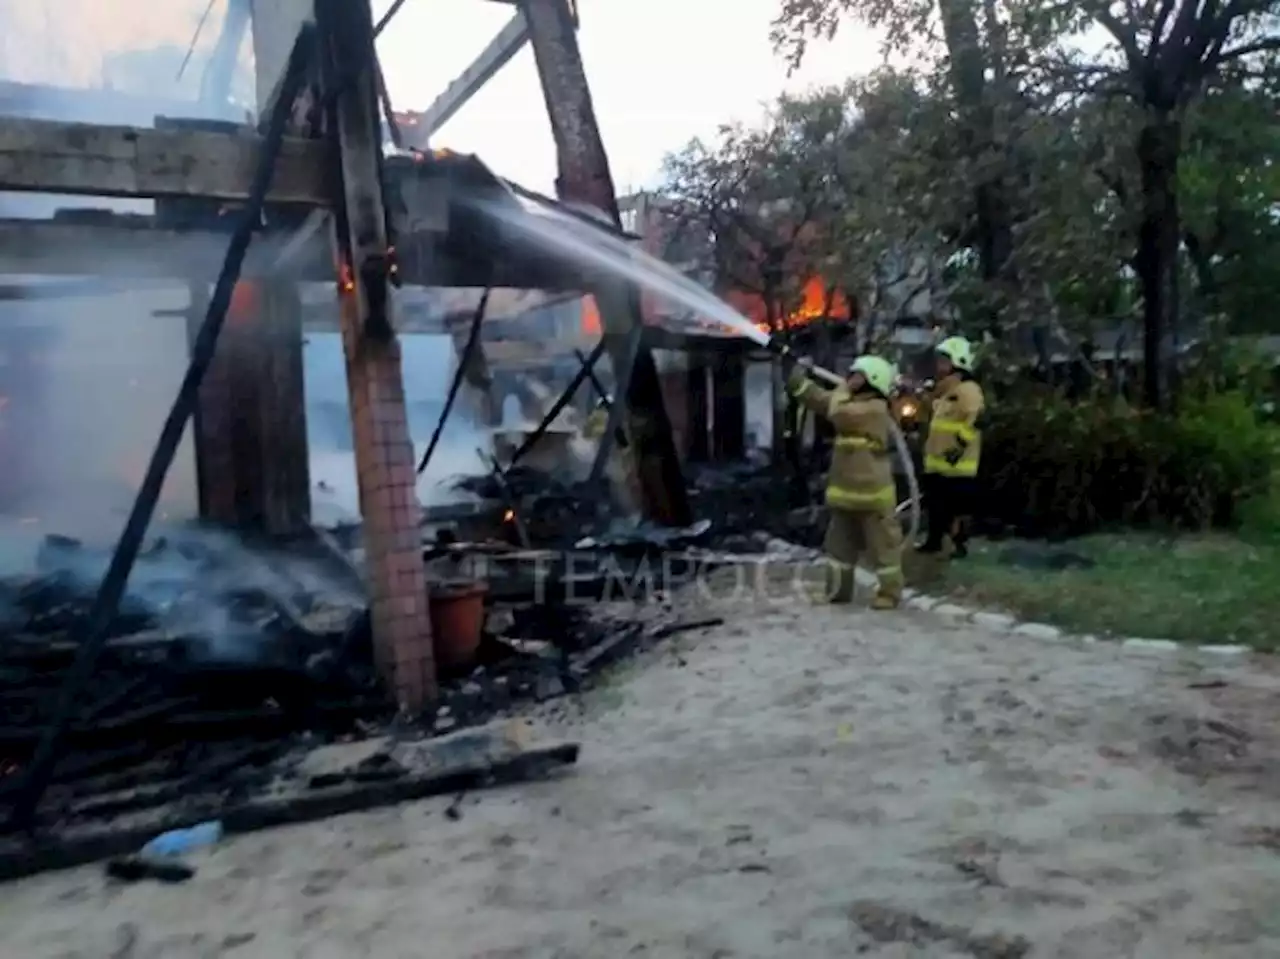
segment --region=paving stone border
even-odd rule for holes
[[[1044,642],[1071,642],[1084,645],[1116,641],[1123,648],[1137,652],[1154,652],[1163,653],[1187,650],[1219,657],[1239,656],[1256,652],[1247,646],[1222,644],[1199,645],[1166,639],[1132,637],[1115,640],[1086,634],[1075,634],[1049,624],[1021,621],[1009,614],[967,607],[944,598],[908,589],[904,591],[904,605],[909,609],[932,614],[955,624],[966,623],[981,627],[995,633],[1003,633]],[[821,555],[821,551],[773,537],[764,537],[763,541],[771,554],[793,559],[813,559]],[[877,581],[874,574],[859,567],[855,571],[855,578],[860,585],[874,587]]]
[[[969,623],[997,633],[1004,633],[1041,642],[1072,642],[1080,644],[1091,644],[1109,640],[1097,636],[1074,634],[1050,624],[1022,621],[1009,614],[970,608],[942,597],[932,596],[908,589],[904,592],[905,608],[931,614],[952,623]],[[1165,639],[1131,637],[1117,640],[1120,646],[1129,650],[1147,652],[1173,652],[1185,649],[1215,656],[1229,657],[1253,653],[1252,648],[1242,645],[1198,645]],[[858,568],[855,575],[861,585],[875,586],[875,576],[869,572]]]

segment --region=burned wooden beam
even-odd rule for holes
[[[688,356],[688,367],[685,373],[685,399],[687,411],[686,454],[689,463],[706,463],[710,458],[710,429],[709,380],[708,365],[705,355],[699,352],[690,352]]]
[[[562,199],[602,211],[615,229],[621,229],[620,213],[606,152],[600,135],[576,37],[576,13],[567,0],[524,0],[523,7],[556,146],[558,162],[557,191]],[[688,497],[662,394],[657,367],[650,349],[643,341],[636,352],[627,392],[620,398],[627,410],[627,433],[631,436],[644,508],[648,517],[672,526],[685,526],[692,520]],[[603,283],[595,291],[606,339],[617,372],[630,362],[629,331],[643,322],[639,292],[628,283]]]
[[[426,110],[413,116],[413,122],[402,130],[406,135],[406,146],[427,150],[429,138],[442,127],[488,82],[522,49],[529,39],[526,19],[521,11],[512,18],[477,57],[444,91]]]
[[[379,158],[388,195],[386,213],[395,236],[395,264],[399,281],[412,285],[463,288],[485,286],[566,291],[589,289],[595,278],[534,245],[517,243],[469,213],[469,205],[478,194],[491,193],[499,203],[519,207],[523,202],[474,157],[451,155],[422,161],[403,157]],[[164,276],[185,280],[214,272],[219,244],[226,240],[228,218],[219,201],[196,196],[158,198],[155,218],[93,209],[63,209],[50,220],[0,219],[0,272]],[[248,274],[322,280],[334,280],[333,255],[324,229],[318,229],[294,207],[278,204],[267,208],[264,229],[256,235]],[[191,127],[208,121],[169,121],[169,128],[152,133],[238,139],[243,137]],[[29,188],[56,185],[33,174]],[[4,157],[0,153],[0,175],[4,170]]]
[[[745,363],[743,355],[739,354],[722,354],[716,357],[711,367],[713,420],[712,425],[712,456],[716,461],[725,462],[739,461],[745,456],[746,440]]]
[[[541,778],[578,761],[579,744],[570,742],[526,749],[497,757],[467,757],[459,761],[443,763],[440,768],[381,781],[346,784],[312,790],[304,794],[246,802],[216,811],[227,835],[242,834],[284,825],[301,823],[435,796],[450,795]],[[133,853],[163,830],[192,827],[207,818],[206,812],[195,816],[112,829],[101,827],[73,830],[63,837],[0,841],[0,883],[48,871],[64,869]]]
[[[133,214],[115,214],[105,211],[76,211],[76,215],[46,220],[0,219],[0,272],[13,274],[135,277],[149,279],[181,278],[213,275],[226,244],[225,235],[208,231],[168,229],[157,226],[154,217]],[[290,235],[273,231],[259,234],[248,252],[243,275],[249,278],[275,274],[299,280],[333,281],[332,257],[323,241],[310,243],[281,264]]]
[[[154,279],[212,276],[225,243],[225,235],[211,231],[162,228],[149,216],[78,210],[75,216],[42,220],[0,218],[0,274],[131,277]],[[567,292],[580,288],[571,278],[505,257],[494,261],[492,273],[485,263],[465,260],[439,251],[442,236],[434,231],[400,234],[398,246],[400,273],[406,285],[466,289],[484,285],[491,278],[496,288],[546,289]],[[327,231],[295,246],[290,233],[272,229],[259,234],[247,254],[244,277],[279,277],[300,281],[333,282],[335,275]]]
[[[242,384],[250,388],[238,398],[245,416],[254,418],[257,443],[239,475],[231,478],[242,491],[240,499],[252,503],[249,530],[275,537],[296,537],[311,530],[310,475],[303,378],[303,311],[297,283],[273,275],[249,287],[257,292],[245,309],[245,323],[233,329],[241,354]],[[251,4],[259,118],[272,116],[277,98],[287,94],[291,51],[304,26],[314,27],[313,0],[276,0],[267,11],[262,3]],[[297,116],[296,104],[290,104],[293,116]],[[224,335],[223,347],[232,338]],[[294,123],[290,132],[300,132]]]
[[[199,197],[233,201],[246,201],[264,138],[229,124],[227,132],[152,129],[6,117],[0,117],[0,190],[132,198]],[[268,196],[268,203],[328,206],[334,199],[327,172],[331,167],[329,151],[323,142],[292,137],[284,141]]]

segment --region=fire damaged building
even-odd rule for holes
[[[0,665],[0,878],[138,850],[143,836],[213,818],[235,831],[536,774],[575,761],[576,743],[537,746],[479,730],[468,740],[437,736],[484,720],[517,700],[563,695],[618,653],[688,624],[611,618],[576,600],[608,589],[605,566],[704,538],[664,401],[664,378],[634,285],[532,240],[546,229],[624,236],[576,44],[577,12],[567,0],[527,0],[466,74],[412,124],[382,108],[370,5],[332,0],[232,1],[203,61],[200,101],[167,103],[116,91],[13,89],[0,125],[3,258],[0,430],[8,460],[0,510],[7,517]],[[533,46],[561,165],[556,199],[496,178],[479,159],[434,149],[430,135],[523,44]],[[327,777],[297,778],[298,737],[372,737],[399,713],[424,744]],[[258,110],[247,119],[231,99],[226,60],[248,41],[253,47]],[[571,453],[583,468],[558,478],[540,443]],[[608,412],[584,446],[583,414]],[[595,569],[563,558],[577,544],[596,560]],[[359,522],[325,530],[324,509]],[[266,804],[266,786],[291,784]],[[151,867],[119,863],[120,875]]]

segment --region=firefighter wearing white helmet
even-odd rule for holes
[[[855,584],[854,569],[864,559],[877,575],[878,587],[872,602],[873,609],[888,610],[899,606],[904,586],[901,562],[903,543],[902,531],[895,514],[896,493],[889,450],[891,415],[888,398],[897,376],[894,366],[878,356],[859,356],[850,368],[845,388],[823,389],[807,377],[805,363],[791,373],[789,389],[806,408],[830,421],[836,433],[825,498],[830,516],[823,546],[829,561],[828,599],[839,604],[852,602]]]
[[[974,351],[969,340],[953,335],[936,346],[937,382],[930,400],[930,421],[924,452],[924,496],[928,517],[928,533],[919,551],[929,553],[942,553],[946,539],[951,538],[954,557],[966,555],[967,528],[972,510],[981,453],[981,433],[978,424],[986,405],[983,391],[973,377]]]

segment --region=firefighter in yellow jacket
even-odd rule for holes
[[[978,425],[985,407],[984,393],[973,377],[974,352],[969,340],[957,336],[944,339],[936,348],[937,380],[930,402],[930,420],[924,452],[923,494],[928,517],[927,537],[918,550],[927,553],[942,553],[946,539],[950,537],[955,558],[966,556],[968,525],[972,513],[981,454],[981,433]]]
[[[889,451],[891,415],[887,399],[895,378],[895,368],[882,358],[867,355],[857,358],[850,368],[846,389],[824,389],[807,378],[806,364],[799,365],[790,376],[789,389],[805,407],[832,422],[836,434],[825,496],[829,517],[824,546],[830,565],[829,600],[840,604],[853,601],[855,568],[864,557],[877,575],[878,586],[871,607],[884,611],[899,606],[904,584],[901,563],[903,533],[895,514],[896,494]]]

